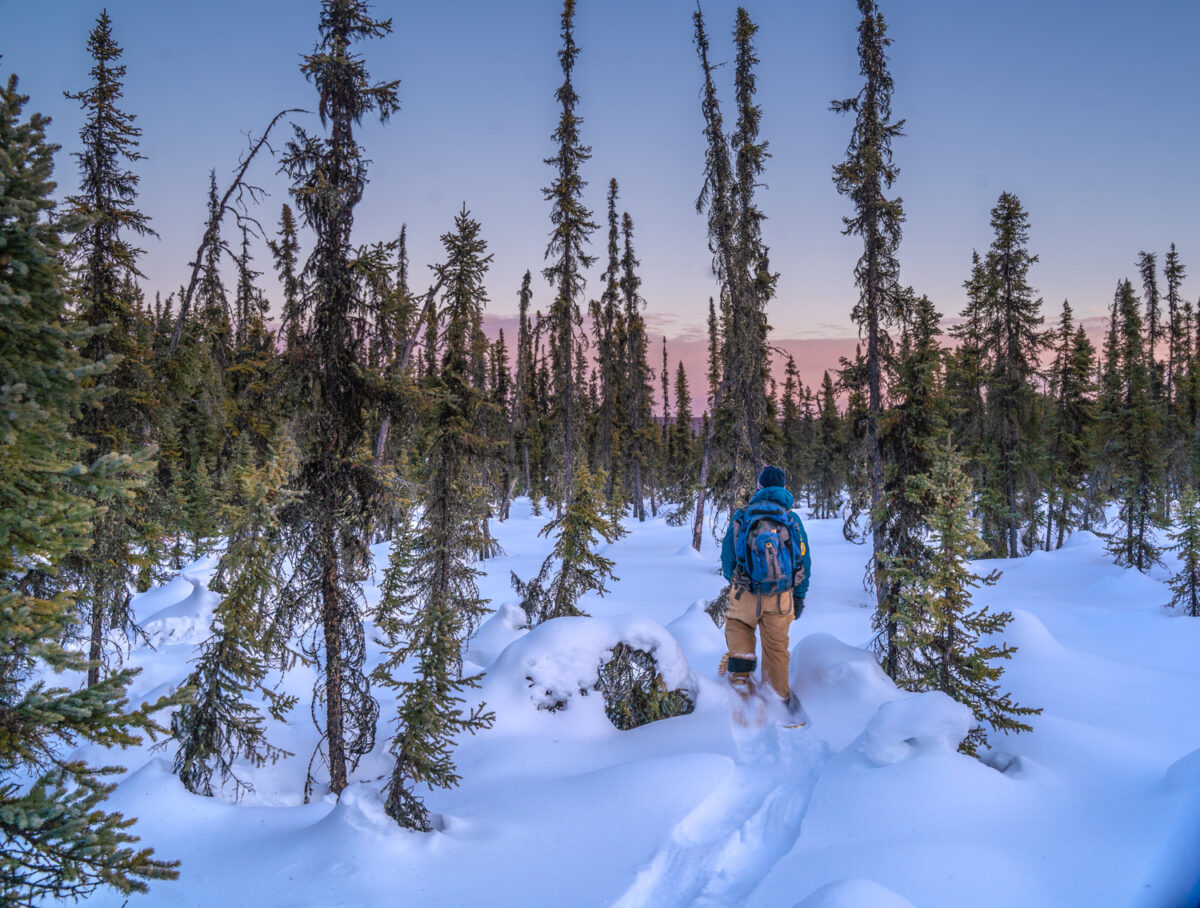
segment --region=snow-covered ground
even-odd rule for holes
[[[139,819],[135,831],[163,857],[182,860],[180,880],[155,884],[129,906],[621,906],[746,905],[844,908],[863,906],[1200,906],[1200,620],[1168,614],[1166,579],[1175,561],[1147,576],[1113,567],[1097,537],[1080,532],[1060,551],[997,564],[1005,575],[978,600],[1015,615],[1004,637],[1019,647],[1002,680],[1020,704],[1045,707],[1030,734],[995,739],[986,763],[956,753],[970,714],[941,694],[910,695],[894,688],[865,651],[870,614],[861,584],[866,550],[842,540],[840,521],[806,521],[815,563],[807,610],[792,632],[792,681],[813,719],[805,730],[733,722],[729,693],[714,678],[724,639],[702,607],[721,587],[713,540],[698,555],[688,545],[690,530],[651,519],[605,550],[620,576],[608,596],[581,603],[598,620],[572,619],[522,631],[508,575],[533,576],[550,545],[523,499],[494,531],[507,553],[483,565],[482,592],[497,610],[470,643],[467,668],[488,671],[479,695],[497,715],[493,729],[460,741],[455,758],[463,780],[460,788],[425,795],[443,829],[429,835],[400,830],[381,811],[394,704],[384,690],[377,748],[361,762],[340,802],[328,797],[301,804],[305,768],[317,736],[307,715],[312,673],[297,668],[283,683],[302,700],[287,724],[271,724],[271,741],[296,755],[278,764],[242,773],[255,788],[237,804],[190,795],[170,772],[171,750],[79,751],[92,763],[118,762],[129,768],[109,805]],[[215,565],[209,559],[135,601],[154,648],[135,647],[128,661],[144,669],[131,696],[136,703],[183,681],[217,597],[204,588]],[[626,732],[610,726],[599,694],[578,695],[606,648],[620,638],[655,651],[668,681],[696,692],[695,712]],[[88,904],[120,906],[126,898],[104,891]],[[537,704],[566,697],[567,707],[550,713]]]

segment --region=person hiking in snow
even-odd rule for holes
[[[795,499],[785,486],[785,475],[779,467],[767,465],[758,476],[758,489],[746,506],[734,512],[722,546],[722,574],[732,583],[725,619],[725,631],[728,650],[722,661],[722,675],[727,671],[730,683],[745,694],[754,691],[752,674],[757,667],[755,629],[761,630],[764,676],[773,690],[795,712],[800,704],[789,688],[789,627],[802,613],[810,579],[811,563],[807,536],[800,518],[791,510]]]

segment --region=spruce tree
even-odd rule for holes
[[[1000,573],[976,574],[967,560],[983,545],[972,512],[972,489],[959,457],[947,441],[934,455],[931,472],[911,479],[907,495],[926,512],[931,536],[932,562],[916,573],[913,582],[904,592],[902,612],[911,644],[907,651],[914,661],[910,690],[940,690],[969,707],[980,724],[971,730],[959,749],[974,756],[988,741],[982,722],[1005,734],[1033,730],[1021,717],[1040,714],[1042,709],[1019,706],[998,684],[1004,669],[996,662],[1010,658],[1017,649],[1003,642],[982,644],[980,639],[999,633],[1013,620],[1010,612],[996,612],[973,604],[973,589],[994,584]]]
[[[528,312],[532,296],[530,271],[526,271],[523,277],[519,295],[517,353],[512,404],[512,419],[514,446],[518,453],[519,465],[523,479],[522,487],[524,494],[534,497],[531,450],[536,447],[537,428],[539,421],[536,400],[536,365],[534,353],[534,325]]]
[[[553,618],[586,615],[578,606],[578,600],[590,591],[605,596],[607,580],[613,579],[614,561],[596,553],[600,542],[613,543],[622,534],[619,525],[605,514],[597,477],[581,462],[577,469],[574,483],[575,493],[561,516],[544,527],[539,535],[548,535],[557,530],[554,548],[544,562],[537,576],[525,582],[514,573],[511,579],[532,626]]]
[[[758,28],[743,7],[737,8],[733,36],[735,48],[734,90],[737,116],[730,142],[734,163],[731,205],[735,219],[732,271],[745,292],[731,297],[724,361],[730,370],[730,386],[737,401],[740,421],[745,420],[737,434],[747,445],[736,449],[733,472],[735,486],[730,501],[743,499],[751,493],[764,462],[763,434],[778,423],[768,412],[767,386],[770,361],[767,339],[766,305],[774,295],[778,276],[770,271],[768,250],[762,238],[762,224],[766,217],[756,201],[756,190],[762,186],[769,144],[760,138],[761,106],[756,102],[758,58],[754,43]],[[749,455],[749,463],[741,464],[742,455]]]
[[[1175,544],[1170,549],[1178,554],[1179,568],[1169,581],[1173,596],[1167,607],[1179,609],[1183,614],[1193,617],[1200,617],[1200,507],[1195,490],[1189,486],[1184,491],[1178,506],[1177,529],[1169,534]]]
[[[984,345],[987,352],[985,421],[996,468],[990,484],[995,498],[1004,503],[1000,517],[1004,551],[996,553],[1018,558],[1022,553],[1021,532],[1038,521],[1038,499],[1035,479],[1041,470],[1037,460],[1041,445],[1034,381],[1038,374],[1040,355],[1048,340],[1042,330],[1041,299],[1035,299],[1027,278],[1030,266],[1039,260],[1027,250],[1029,218],[1016,195],[1004,192],[991,212],[991,224],[996,235],[983,264],[986,273]]]
[[[130,456],[144,449],[155,411],[149,349],[141,343],[140,313],[126,289],[127,280],[138,275],[136,238],[155,235],[146,216],[136,208],[138,175],[126,168],[145,157],[137,151],[141,130],[133,125],[134,117],[119,108],[126,68],[118,63],[123,52],[113,37],[111,17],[103,10],[88,38],[88,49],[93,61],[90,87],[65,97],[79,102],[86,116],[80,135],[82,150],[74,154],[80,169],[80,190],[66,201],[71,219],[82,226],[73,241],[72,256],[79,262],[75,276],[78,314],[83,323],[95,329],[84,342],[82,352],[87,360],[111,362],[113,368],[91,380],[104,390],[104,406],[89,406],[81,412],[80,432],[90,444],[91,457],[112,451]],[[87,614],[89,647],[89,685],[99,681],[108,631],[130,627],[129,592],[155,543],[155,530],[146,511],[146,496],[136,495],[113,500],[97,516],[90,550],[71,556],[71,570],[80,580],[79,594]]]
[[[296,348],[307,329],[307,321],[305,309],[305,299],[299,273],[299,246],[294,215],[290,206],[284,202],[281,211],[278,238],[268,242],[283,295],[282,306],[283,336],[289,351]]]
[[[694,38],[703,76],[702,109],[705,123],[704,134],[706,142],[704,179],[696,204],[697,213],[707,213],[708,243],[712,259],[712,271],[720,286],[720,311],[723,318],[728,312],[732,297],[740,292],[733,266],[735,213],[732,202],[733,170],[711,63],[709,59],[709,44],[701,9],[693,12]],[[718,440],[718,424],[726,424],[728,413],[723,407],[730,388],[729,364],[724,361],[725,344],[722,339],[717,314],[710,297],[709,314],[709,346],[710,416],[706,426],[693,523],[693,548],[700,551],[706,502],[714,476],[719,470],[714,462],[722,458],[717,448],[726,446],[723,438]]]
[[[844,467],[844,430],[837,406],[834,384],[828,371],[824,371],[819,402],[819,412],[816,444],[810,455],[813,461],[813,515],[820,519],[836,516],[840,506]]]
[[[1173,242],[1164,260],[1164,276],[1166,280],[1167,326],[1167,338],[1168,350],[1166,382],[1166,395],[1170,401],[1174,401],[1178,374],[1188,356],[1189,347],[1184,305],[1180,290],[1186,270],[1179,258]]]
[[[938,325],[940,317],[926,296],[918,300],[910,300],[897,357],[893,394],[895,401],[880,423],[879,441],[885,461],[882,533],[885,560],[881,570],[876,571],[876,582],[883,585],[872,624],[878,634],[876,648],[882,666],[890,678],[902,684],[907,663],[915,657],[908,651],[914,642],[903,632],[904,608],[902,589],[911,575],[925,576],[934,555],[927,538],[927,513],[909,493],[912,479],[931,472],[939,438],[944,437],[948,412],[942,377],[942,352],[937,340],[941,333]]]
[[[1094,368],[1094,349],[1082,326],[1074,325],[1071,306],[1065,300],[1056,337],[1055,359],[1050,376],[1048,423],[1046,530],[1044,547],[1047,552],[1052,548],[1052,534],[1057,530],[1056,548],[1062,546],[1067,531],[1083,524],[1086,493],[1085,485],[1092,467],[1092,438],[1095,413],[1093,376]]]
[[[481,704],[465,715],[460,706],[464,689],[478,686],[479,676],[462,677],[462,645],[487,610],[487,599],[480,598],[474,561],[486,541],[487,491],[482,482],[482,466],[494,453],[494,443],[479,431],[497,407],[472,376],[473,326],[477,324],[487,299],[483,282],[490,259],[478,225],[464,208],[456,218],[454,231],[442,236],[448,260],[438,268],[445,290],[439,318],[444,339],[431,424],[432,438],[420,487],[420,522],[395,544],[384,583],[379,622],[389,648],[388,658],[374,674],[378,682],[400,690],[396,733],[390,748],[395,760],[384,809],[401,826],[428,832],[433,828],[427,809],[414,786],[453,787],[459,780],[450,753],[456,735],[489,727],[494,717]],[[395,682],[395,670],[408,661],[415,668],[412,681]]]
[[[843,234],[861,236],[864,250],[855,267],[855,281],[861,294],[851,314],[866,344],[865,363],[866,416],[864,445],[869,467],[869,505],[873,555],[867,574],[874,587],[877,605],[882,604],[886,587],[878,577],[885,548],[883,533],[884,481],[883,455],[879,440],[879,424],[884,408],[883,368],[888,349],[887,327],[897,316],[899,265],[896,255],[904,216],[900,197],[886,197],[900,171],[892,161],[892,141],[903,134],[904,120],[893,121],[891,105],[894,83],[887,65],[887,49],[891,43],[883,16],[874,0],[857,0],[860,13],[858,54],[864,85],[856,96],[831,103],[835,112],[856,115],[845,161],[834,166],[834,182],[839,192],[849,197],[855,209],[854,216],[844,218]]]
[[[361,339],[355,328],[359,302],[351,260],[350,236],[355,208],[365,189],[367,163],[353,129],[370,112],[385,122],[398,108],[397,81],[372,83],[362,59],[350,50],[354,41],[383,36],[391,32],[391,21],[371,19],[365,0],[323,0],[319,23],[320,39],[312,53],[304,56],[301,71],[318,91],[318,112],[329,136],[313,135],[298,127],[283,156],[283,171],[292,179],[292,194],[302,218],[315,234],[315,244],[304,271],[312,317],[297,380],[311,391],[305,410],[300,479],[304,497],[294,516],[298,595],[303,613],[314,616],[320,629],[321,676],[313,698],[324,706],[323,739],[331,792],[338,796],[347,784],[348,768],[372,748],[377,708],[363,671],[365,642],[359,606],[359,583],[369,566],[366,532],[382,491],[370,459],[364,414],[368,396]]]
[[[1163,460],[1160,438],[1162,426],[1158,411],[1150,397],[1150,381],[1143,338],[1140,306],[1129,280],[1119,282],[1114,301],[1115,313],[1119,320],[1118,348],[1116,352],[1116,389],[1120,393],[1119,401],[1108,400],[1105,412],[1106,430],[1112,444],[1107,456],[1111,463],[1122,528],[1110,538],[1109,550],[1119,565],[1135,567],[1144,572],[1160,561],[1160,550],[1153,531],[1162,524]]]
[[[1163,339],[1165,332],[1161,320],[1160,296],[1157,279],[1157,260],[1155,254],[1143,251],[1139,253],[1137,264],[1142,281],[1144,297],[1147,352],[1147,359],[1151,373],[1151,385],[1152,395],[1156,401],[1162,397],[1163,387],[1162,372],[1156,354],[1156,344]]]
[[[598,380],[598,397],[596,443],[596,464],[608,475],[606,493],[610,506],[623,507],[617,467],[626,440],[622,432],[626,392],[624,386],[625,371],[624,328],[625,315],[621,300],[620,229],[617,210],[618,185],[615,178],[610,180],[607,198],[607,264],[601,279],[604,285],[600,299],[591,303],[591,314],[596,340],[596,372]]]
[[[562,48],[558,54],[564,80],[554,96],[561,106],[559,122],[552,136],[557,148],[556,154],[544,161],[554,169],[554,179],[542,192],[550,203],[552,231],[545,255],[550,264],[543,271],[544,278],[554,287],[555,296],[548,314],[556,432],[553,440],[559,455],[562,480],[557,496],[559,501],[570,502],[578,450],[582,450],[580,424],[581,389],[577,386],[576,355],[581,323],[579,301],[585,286],[584,271],[594,263],[594,257],[585,252],[591,234],[597,227],[581,196],[586,183],[581,177],[581,167],[591,156],[591,148],[581,142],[580,129],[583,120],[575,112],[578,101],[572,78],[575,61],[579,51],[574,39],[575,0],[563,0],[561,19]]]
[[[793,356],[788,355],[785,366],[785,378],[780,409],[781,418],[780,425],[783,438],[781,458],[786,474],[791,478],[793,491],[799,491],[803,484],[801,478],[803,460],[808,453],[802,448],[802,419],[800,409],[800,399],[803,389]]]
[[[680,519],[690,511],[690,504],[696,478],[696,441],[693,429],[692,400],[686,371],[681,360],[677,365],[675,385],[675,421],[673,429],[673,459],[675,498],[679,505]]]
[[[633,220],[626,211],[622,216],[622,237],[623,245],[620,286],[623,300],[626,348],[624,359],[627,366],[625,411],[628,436],[626,449],[629,462],[628,473],[631,478],[631,491],[635,516],[641,521],[645,521],[645,487],[657,440],[653,417],[653,374],[648,363],[648,342],[642,309],[646,303],[639,293],[641,280],[637,272],[639,264],[633,248]]]
[[[78,651],[60,645],[75,617],[74,592],[66,587],[63,563],[88,549],[99,509],[133,495],[145,462],[107,451],[89,461],[92,443],[76,433],[79,415],[105,392],[99,380],[113,365],[89,361],[80,354],[97,333],[68,312],[68,283],[62,264],[66,253],[52,199],[53,146],[45,143],[46,118],[36,114],[25,120],[15,76],[0,87],[0,306],[0,488],[0,730],[0,903],[28,907],[54,899],[81,899],[105,885],[124,893],[145,892],[147,880],[176,878],[175,863],[157,860],[150,849],[133,849],[132,819],[103,809],[105,799],[115,786],[103,780],[121,769],[92,767],[72,754],[83,743],[117,748],[138,744],[141,734],[162,731],[151,716],[164,700],[127,712],[126,689],[137,671],[119,670],[81,690],[33,680],[43,670],[85,672],[89,665]]]

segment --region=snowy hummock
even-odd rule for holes
[[[317,738],[304,704],[271,730],[271,740],[295,756],[242,774],[255,788],[237,804],[190,795],[170,772],[171,748],[108,753],[85,746],[77,756],[129,767],[110,803],[138,820],[135,830],[161,857],[181,859],[181,876],[128,901],[137,906],[316,905],[802,906],[808,908],[936,906],[1193,905],[1200,899],[1200,622],[1166,612],[1168,565],[1146,576],[1111,565],[1098,538],[1079,532],[1062,551],[988,565],[1006,573],[979,601],[1015,613],[1004,637],[1020,649],[1006,668],[1004,684],[1022,704],[1045,707],[1030,734],[997,738],[981,762],[955,751],[971,714],[942,694],[897,691],[864,648],[871,635],[868,599],[861,587],[866,550],[842,540],[840,521],[806,521],[815,563],[806,612],[793,630],[792,682],[813,720],[807,729],[745,728],[732,721],[730,695],[714,676],[724,637],[702,608],[722,587],[712,538],[698,555],[687,544],[691,528],[670,528],[661,519],[626,523],[630,535],[604,549],[619,576],[607,598],[588,596],[579,605],[594,618],[562,619],[528,630],[508,578],[533,574],[550,548],[526,500],[516,502],[510,520],[491,527],[507,554],[482,564],[481,590],[495,610],[467,647],[463,670],[487,672],[477,698],[497,714],[494,728],[460,741],[455,757],[463,783],[456,790],[423,792],[439,831],[427,835],[398,829],[381,810],[394,704],[383,690],[376,749],[361,761],[340,801],[327,796],[302,804],[304,770]],[[153,646],[135,645],[126,662],[144,669],[130,697],[135,704],[183,681],[219,598],[206,588],[216,563],[208,558],[133,603]],[[654,653],[667,685],[689,689],[697,704],[690,714],[621,733],[607,722],[599,694],[583,695],[612,646],[622,641]],[[300,665],[281,681],[307,705],[314,676]],[[88,904],[120,906],[126,897],[105,891]]]

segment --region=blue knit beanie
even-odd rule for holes
[[[758,487],[763,488],[773,486],[786,487],[786,480],[784,472],[776,466],[769,465],[764,467],[758,477]]]

